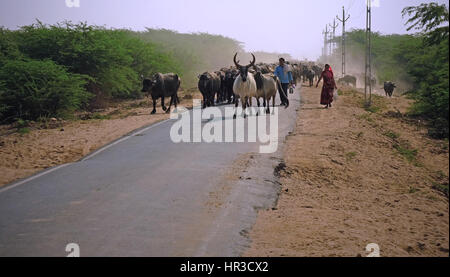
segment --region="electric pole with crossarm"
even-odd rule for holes
[[[329,24],[329,25],[332,29],[331,36],[331,41],[330,46],[332,50],[331,51],[332,54],[334,50],[336,45],[335,38],[336,33],[336,29],[339,25],[340,24],[336,23],[336,19],[333,20],[333,25]]]
[[[323,30],[324,38],[324,42],[323,55],[325,62],[328,62],[328,35],[330,32],[328,30],[328,25],[326,25],[326,27],[324,31]]]
[[[350,15],[347,16],[349,17],[346,17],[345,12],[345,7],[343,7],[343,15],[341,20],[337,15],[336,18],[343,24],[342,31],[341,43],[342,51],[342,76],[345,76],[346,72],[346,44],[345,29],[345,25],[347,21],[350,17]]]
[[[373,0],[366,0],[367,2],[366,17],[366,35],[365,68],[365,104],[366,106],[370,106],[372,101],[372,74],[371,61],[372,63],[371,54],[372,50],[371,39],[371,1]]]

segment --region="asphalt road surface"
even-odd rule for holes
[[[279,186],[274,175],[274,167],[280,163],[284,139],[294,127],[300,102],[300,88],[295,93],[289,96],[291,101],[289,109],[279,108],[279,150],[272,154],[259,154],[260,143],[173,143],[170,137],[170,130],[175,121],[168,120],[132,133],[78,162],[50,169],[25,180],[8,185],[0,190],[0,256],[50,256],[63,257],[70,254],[66,246],[71,243],[77,243],[82,256],[239,256],[249,243],[246,234],[255,221],[258,208],[270,208],[276,202]],[[233,121],[228,116],[221,121]]]

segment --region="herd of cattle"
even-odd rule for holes
[[[283,90],[279,80],[274,74],[275,68],[279,65],[274,63],[260,63],[256,64],[256,57],[252,54],[253,60],[247,65],[243,66],[238,63],[236,54],[233,59],[234,65],[228,68],[222,68],[217,71],[203,73],[198,76],[198,88],[203,97],[202,108],[213,106],[222,103],[230,104],[234,103],[237,108],[240,99],[244,112],[247,107],[252,106],[252,98],[256,98],[258,107],[260,107],[260,99],[262,98],[264,107],[267,107],[266,112],[270,113],[269,103],[272,99],[272,106],[275,107],[275,99],[277,92],[284,96],[286,108],[290,105],[287,99],[287,92]],[[156,103],[161,97],[161,105],[163,110],[169,113],[173,104],[176,107],[179,102],[178,92],[181,83],[181,79],[177,74],[171,73],[165,74],[157,73],[150,79],[144,79],[142,92],[146,92],[152,97],[153,103],[153,107],[152,114],[156,113]],[[311,88],[314,84],[314,81],[319,79],[324,67],[322,64],[316,64],[312,62],[299,62],[291,63],[287,62],[287,65],[292,73],[295,85],[299,82],[308,83]],[[357,82],[357,78],[351,75],[347,75],[337,80],[339,84],[356,86]],[[391,97],[396,86],[391,82],[384,82],[384,89],[387,96]],[[165,105],[165,98],[170,98],[169,109]],[[372,78],[372,85],[376,86],[376,79]]]
[[[350,85],[356,88],[357,84],[357,79],[355,76],[349,75],[345,75],[344,77],[339,79],[337,83],[344,85]],[[383,88],[387,97],[392,97],[394,91],[396,87],[396,84],[390,81],[385,81],[384,84]],[[373,88],[375,87],[377,83],[375,78],[372,77],[370,81]],[[365,77],[364,74],[359,74],[362,76],[359,76],[363,81]]]

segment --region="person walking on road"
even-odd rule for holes
[[[336,83],[334,79],[334,75],[329,64],[325,64],[325,70],[322,72],[320,77],[317,83],[316,88],[317,88],[321,80],[323,79],[323,86],[322,88],[320,104],[322,105],[326,105],[325,109],[326,108],[332,107],[334,89],[337,89]]]
[[[274,75],[277,76],[280,81],[282,88],[283,92],[279,91],[281,103],[282,107],[288,105],[288,101],[287,96],[290,84],[291,85],[293,85],[293,77],[292,72],[289,65],[287,65],[285,59],[280,57],[279,62],[279,66],[277,66],[275,70]]]

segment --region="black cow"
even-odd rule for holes
[[[228,103],[228,104],[236,102],[235,101],[235,95],[233,91],[233,88],[234,82],[238,74],[238,71],[234,69],[230,69],[225,72],[224,84],[225,86],[225,97]]]
[[[219,93],[220,93],[221,83],[220,75],[219,77],[216,73],[212,73],[206,72],[198,76],[199,79],[198,86],[199,89],[202,94],[203,98],[203,109],[207,107],[214,106],[215,104],[215,95]]]
[[[226,75],[225,71],[220,70],[215,72],[218,77],[220,78],[221,82],[219,92],[217,95],[217,98],[216,103],[221,103],[225,101],[226,99],[226,94],[225,79],[225,75]]]
[[[318,81],[322,73],[323,69],[321,68],[324,68],[317,65],[313,65],[312,68],[312,69],[314,72],[315,76],[317,79]]]
[[[392,97],[394,91],[396,87],[395,83],[388,81],[389,82],[384,82],[384,90],[386,94],[386,96]]]
[[[166,74],[156,73],[152,79],[144,79],[142,92],[148,93],[152,97],[153,103],[153,109],[151,114],[156,114],[156,103],[159,98],[161,98],[161,104],[162,108],[166,113],[170,113],[171,107],[173,103],[176,107],[179,102],[178,95],[178,91],[180,87],[181,82],[181,78],[177,74],[171,73]],[[167,96],[171,98],[168,110],[165,105],[164,100]]]

